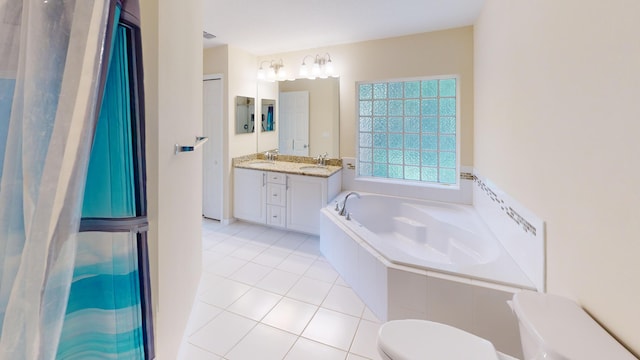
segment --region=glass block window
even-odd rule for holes
[[[357,84],[358,98],[358,176],[365,177],[384,178],[445,184],[457,184],[459,176],[458,164],[459,134],[458,77],[443,77],[381,82],[361,82]]]

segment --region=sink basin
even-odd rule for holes
[[[303,166],[299,168],[299,170],[305,173],[318,174],[327,174],[331,171],[325,167],[319,166]]]
[[[273,161],[263,160],[254,160],[256,161],[252,161],[247,164],[249,167],[256,168],[270,168],[276,165],[275,164]]]

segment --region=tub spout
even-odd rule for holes
[[[348,198],[352,195],[354,195],[357,197],[355,198],[360,198],[360,194],[359,194],[356,192],[350,192],[344,198],[342,207],[339,213],[340,216],[344,216],[347,214],[346,210],[347,202]]]

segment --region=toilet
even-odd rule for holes
[[[524,360],[570,360],[577,359],[582,360],[599,359],[633,360],[637,359],[610,335],[573,301],[559,296],[529,291],[524,291],[515,294],[510,304],[518,319]],[[413,360],[436,359],[459,360],[511,360],[515,358],[497,351],[490,342],[482,338],[454,327],[432,321],[408,319],[389,321],[381,326],[378,335],[378,351],[384,360]]]

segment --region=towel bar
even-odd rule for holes
[[[175,144],[175,153],[176,155],[181,152],[192,152],[203,144],[208,141],[208,137],[200,136],[196,136],[194,145],[183,145]]]

